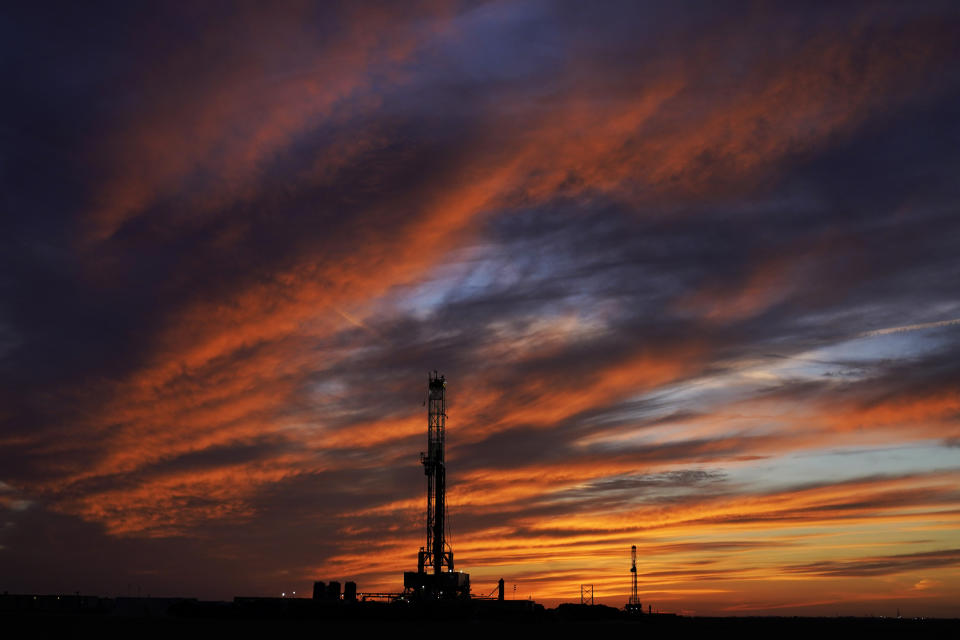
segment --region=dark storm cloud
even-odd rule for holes
[[[820,562],[784,567],[785,572],[792,573],[831,576],[853,577],[862,576],[887,576],[901,573],[953,566],[960,564],[960,549],[945,549],[918,553],[873,557],[865,557],[854,561],[844,562]]]
[[[655,474],[647,476],[614,478],[603,480],[592,484],[588,489],[594,489],[600,491],[634,491],[639,489],[688,487],[696,487],[723,479],[724,473],[701,470],[689,470],[685,471],[674,471],[661,474]]]
[[[336,525],[321,521],[300,519],[296,512],[267,509],[270,518],[281,518],[287,525],[277,532],[276,520],[239,526],[229,521],[222,526],[196,531],[193,537],[120,538],[110,535],[96,524],[53,512],[38,505],[13,516],[7,515],[1,538],[6,587],[29,593],[75,592],[115,595],[198,595],[227,599],[242,593],[271,593],[278,578],[283,585],[292,584],[297,587],[306,581],[302,574],[306,567],[318,565],[335,552]]]

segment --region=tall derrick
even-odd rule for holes
[[[418,550],[418,572],[404,572],[404,588],[413,596],[420,599],[443,599],[469,596],[469,574],[454,571],[454,555],[445,538],[446,516],[446,472],[444,452],[447,414],[445,402],[446,378],[435,371],[428,375],[428,427],[426,452],[421,452],[420,457],[427,483],[426,544]]]
[[[426,546],[419,551],[418,572],[423,573],[433,566],[433,574],[442,574],[444,566],[450,571],[454,570],[453,551],[447,547],[445,539],[445,521],[446,509],[445,492],[446,484],[444,451],[446,422],[445,399],[446,378],[435,373],[428,375],[428,432],[427,451],[420,456],[427,482]]]
[[[631,566],[630,570],[632,575],[632,588],[630,597],[626,606],[626,611],[633,613],[642,613],[642,606],[639,600],[638,594],[637,571],[637,548],[634,544],[631,548]]]

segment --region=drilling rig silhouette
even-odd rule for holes
[[[446,378],[435,371],[428,375],[428,424],[427,451],[419,454],[427,480],[426,543],[419,551],[417,572],[404,572],[404,588],[409,595],[417,600],[466,599],[470,597],[469,574],[455,571],[453,549],[446,543],[446,473],[444,451],[446,424],[446,409],[445,400]]]
[[[642,605],[639,600],[638,594],[637,571],[637,566],[636,562],[637,556],[637,548],[634,544],[631,548],[631,567],[630,571],[632,575],[632,587],[631,594],[625,608],[628,613],[642,613]]]

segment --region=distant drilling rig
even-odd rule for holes
[[[639,600],[638,594],[637,573],[637,548],[634,544],[631,548],[631,562],[632,590],[627,604],[625,608],[627,612],[634,613],[642,613],[642,605]]]
[[[404,589],[415,598],[423,600],[470,598],[469,574],[454,571],[454,555],[445,538],[446,520],[446,474],[444,452],[446,421],[445,399],[446,379],[435,371],[428,375],[428,411],[427,450],[420,455],[427,481],[426,545],[418,550],[418,572],[404,572]]]

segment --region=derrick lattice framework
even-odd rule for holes
[[[448,547],[445,540],[445,526],[446,504],[445,500],[446,482],[444,451],[446,424],[446,414],[445,397],[446,384],[445,377],[434,372],[428,376],[428,434],[427,451],[420,455],[427,481],[426,545],[420,550],[418,558],[418,573],[427,573],[431,569],[436,574],[454,570],[453,552]]]
[[[634,544],[631,548],[631,566],[630,570],[631,574],[632,584],[631,594],[625,608],[627,612],[637,614],[642,613],[642,606],[640,602],[638,594],[637,553],[637,548]]]
[[[470,599],[469,574],[454,570],[454,554],[446,539],[446,470],[444,452],[446,429],[445,377],[434,372],[428,376],[428,427],[427,450],[419,455],[427,481],[426,545],[420,548],[418,556],[418,571],[404,572],[404,589],[410,597],[421,600],[448,599],[453,598]]]

